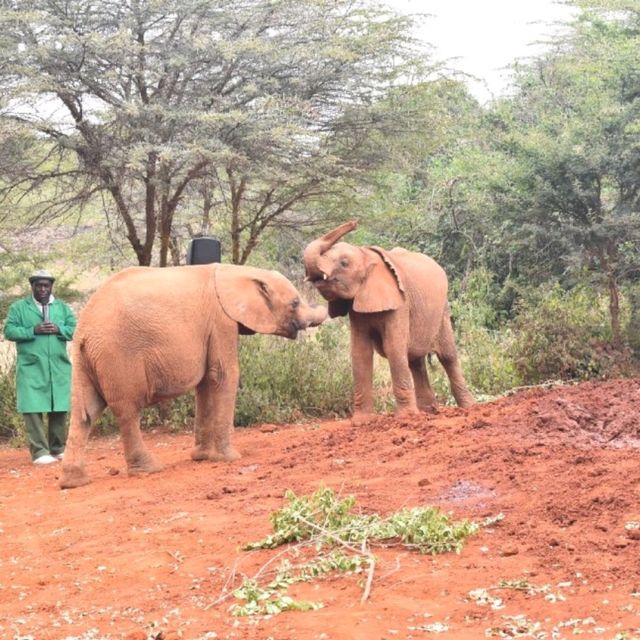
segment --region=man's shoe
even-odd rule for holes
[[[40,465],[50,464],[58,462],[57,458],[48,454],[45,454],[33,460],[33,464]]]
[[[57,460],[62,460],[63,458],[64,452],[59,452],[61,453],[53,454],[52,453],[52,457],[53,457]]]

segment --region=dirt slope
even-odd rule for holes
[[[167,467],[160,475],[128,478],[118,438],[91,440],[87,466],[94,483],[73,491],[60,491],[56,484],[59,467],[33,468],[24,450],[0,449],[0,639],[34,639],[252,638],[260,640],[440,638],[475,639],[487,637],[574,638],[640,638],[640,539],[640,406],[640,380],[620,380],[521,393],[467,410],[443,408],[438,415],[399,421],[386,415],[355,429],[347,421],[289,425],[264,425],[236,431],[235,442],[244,457],[230,466],[190,462],[191,436],[159,432],[147,434],[147,441]],[[335,576],[289,588],[292,596],[324,603],[318,611],[282,613],[268,618],[235,618],[228,612],[233,598],[219,599],[244,576],[254,576],[277,551],[242,552],[240,546],[270,533],[269,514],[282,506],[285,489],[308,495],[323,483],[344,494],[353,494],[362,510],[386,515],[405,507],[435,504],[456,518],[482,519],[502,512],[505,519],[472,537],[459,555],[422,556],[396,546],[376,550],[377,561],[370,597],[361,604],[363,575]]]

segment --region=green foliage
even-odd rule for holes
[[[640,284],[636,283],[629,287],[628,293],[629,309],[630,309],[628,321],[626,327],[626,336],[627,342],[633,353],[635,358],[640,361]]]
[[[274,579],[265,587],[261,587],[255,579],[245,579],[241,587],[232,594],[246,603],[233,605],[231,609],[234,615],[264,615],[292,609],[303,610],[321,607],[320,603],[298,602],[283,593],[292,584],[311,580],[331,573],[356,574],[368,571],[368,587],[374,574],[375,558],[367,549],[371,543],[390,545],[393,541],[421,553],[459,552],[466,538],[479,530],[480,525],[466,521],[453,523],[437,509],[431,507],[404,509],[384,519],[376,514],[367,515],[354,512],[355,497],[340,498],[329,488],[322,486],[310,496],[296,496],[291,490],[285,493],[288,504],[271,515],[273,533],[263,540],[245,545],[244,550],[271,549],[287,543],[301,543],[308,549],[313,548],[317,555],[308,562],[293,564],[286,559],[281,563]],[[362,599],[367,597],[367,586]]]
[[[371,560],[363,555],[345,554],[340,549],[333,549],[328,554],[320,550],[317,556],[307,563],[292,563],[287,559],[283,560],[278,567],[275,578],[264,588],[260,586],[256,580],[245,579],[240,587],[233,591],[233,596],[238,599],[247,601],[243,604],[234,604],[231,608],[232,614],[238,616],[275,614],[287,610],[296,610],[300,611],[320,609],[323,603],[297,601],[284,593],[289,586],[297,583],[310,581],[332,573],[352,574],[361,572]]]
[[[261,588],[255,580],[245,580],[241,586],[233,591],[233,596],[245,602],[241,604],[236,604],[231,607],[231,613],[236,616],[265,615],[274,615],[286,611],[302,611],[315,610],[321,608],[323,604],[295,600],[289,596],[282,593],[281,588]]]
[[[502,302],[502,293],[494,275],[485,268],[478,268],[469,273],[463,282],[453,282],[451,289],[451,309],[460,359],[467,382],[475,397],[480,400],[485,397],[495,396],[520,385],[521,381],[510,353],[510,346],[513,339],[513,332],[503,323],[507,312],[501,311]],[[439,369],[434,376],[434,387],[438,393],[443,393],[450,398],[446,376]]]
[[[96,421],[93,427],[93,431],[97,434],[103,436],[110,435],[118,432],[118,426],[116,422],[115,417],[109,408],[107,407]]]
[[[21,446],[26,444],[26,433],[24,423],[21,416],[16,412],[15,364],[12,358],[2,358],[0,354],[0,441],[6,441],[15,446]]]
[[[287,491],[285,496],[289,504],[271,515],[273,533],[263,540],[245,545],[245,549],[273,548],[286,543],[313,540],[317,547],[339,543],[365,543],[395,540],[422,553],[436,554],[451,551],[459,552],[466,538],[478,531],[478,524],[466,521],[453,523],[437,509],[432,507],[405,509],[384,519],[378,515],[354,514],[355,498],[351,496],[340,500],[330,488],[322,487],[310,496],[297,496],[291,491]]]
[[[296,341],[288,341],[278,337],[257,335],[241,338],[240,355],[241,384],[236,407],[236,424],[243,425],[258,422],[292,422],[305,417],[332,417],[344,416],[348,413],[351,403],[351,376],[348,328],[341,322],[329,322],[321,325],[318,329],[301,334]]]
[[[513,340],[510,350],[516,369],[525,384],[535,384],[550,380],[586,379],[620,374],[621,363],[625,362],[623,354],[616,354],[610,346],[611,336],[606,297],[587,287],[580,286],[566,292],[557,284],[550,284],[526,292],[518,306],[518,315],[513,324]]]
[[[459,326],[457,343],[462,367],[468,384],[477,400],[482,400],[497,396],[522,384],[522,379],[515,365],[511,352],[511,345],[514,339],[513,331],[508,327],[504,327],[500,330],[490,330],[483,326],[465,325],[461,322]],[[447,382],[444,375],[440,374],[441,385],[448,394]],[[436,383],[436,390],[440,388]]]

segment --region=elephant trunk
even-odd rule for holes
[[[328,315],[328,311],[326,307],[322,305],[311,305],[311,312],[309,326],[313,327],[318,326],[327,319]]]
[[[357,227],[357,221],[349,221],[330,231],[321,237],[308,244],[304,251],[304,261],[307,279],[310,280],[322,279],[326,274],[318,267],[318,262],[321,256],[341,238],[348,233]]]
[[[298,332],[307,328],[319,326],[328,316],[328,311],[325,307],[318,305],[311,305],[303,304],[299,306],[300,312],[298,316],[290,321],[287,327],[287,331],[284,335],[291,339],[296,339]]]

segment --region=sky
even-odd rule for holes
[[[469,82],[469,89],[482,103],[509,90],[509,71],[504,68],[515,60],[530,57],[543,50],[542,41],[547,41],[561,30],[558,21],[565,21],[571,17],[571,9],[550,0],[381,0],[398,13],[426,13],[432,16],[422,20],[416,33],[420,39],[434,46],[433,54],[436,59],[448,61],[448,66],[481,78],[483,82]]]

